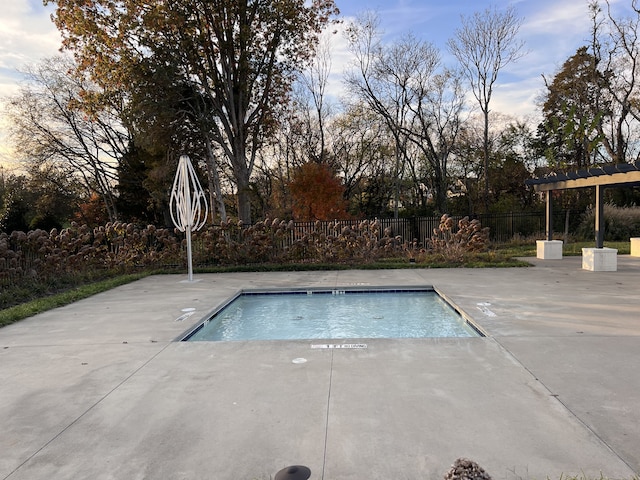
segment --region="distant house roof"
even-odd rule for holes
[[[536,192],[577,188],[596,186],[629,186],[640,185],[640,160],[635,162],[622,164],[591,168],[587,170],[558,174],[554,174],[539,178],[529,179],[525,181],[526,185],[533,187]]]

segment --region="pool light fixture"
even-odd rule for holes
[[[285,468],[276,473],[274,480],[306,480],[310,478],[311,472],[309,468],[305,466],[299,465],[294,465]]]

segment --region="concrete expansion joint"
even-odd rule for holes
[[[101,397],[50,439],[38,448],[4,478],[1,480],[6,480],[11,477],[41,452],[60,437],[67,431],[76,424],[84,417],[93,410],[117,390],[162,353],[171,343],[167,343],[162,349],[154,354],[147,360],[130,374],[127,376],[114,387]]]
[[[323,451],[322,473],[321,474],[320,480],[324,480],[326,460],[328,440],[328,433],[329,421],[330,409],[331,395],[332,385],[333,369],[334,355],[334,351],[332,348],[331,353],[330,370],[329,381],[329,385],[327,399],[326,417],[325,424],[325,435]]]
[[[529,368],[520,361],[506,346],[502,344],[496,339],[493,340],[496,342],[513,361],[519,365],[540,385],[549,393],[549,396],[554,398],[572,418],[585,428],[592,435],[616,457],[632,471],[634,471],[633,466],[628,462],[604,439],[587,423],[563,401],[559,394],[554,392]]]

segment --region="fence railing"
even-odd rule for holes
[[[517,237],[528,237],[544,235],[546,225],[545,212],[517,212],[515,213],[485,214],[469,215],[470,219],[478,219],[483,227],[488,227],[490,240],[497,242],[505,242]],[[391,236],[399,236],[405,241],[417,240],[420,244],[431,238],[434,230],[439,226],[441,216],[431,216],[433,217],[385,218],[378,219],[383,231],[388,228]],[[554,231],[560,233],[565,231],[566,211],[558,211],[554,213],[553,225]],[[317,228],[317,222],[295,222],[294,227],[296,231],[303,233]],[[571,234],[576,228],[575,222],[580,219],[581,212],[570,212],[571,224],[568,229]],[[334,222],[320,222],[321,227],[329,231]],[[359,221],[340,221],[340,225],[357,225]],[[465,215],[451,216],[456,223]]]

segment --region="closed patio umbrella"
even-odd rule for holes
[[[205,224],[208,214],[208,207],[205,195],[189,157],[186,155],[182,155],[179,160],[177,169],[171,192],[170,203],[170,213],[172,221],[178,230],[186,233],[188,269],[188,282],[193,281],[193,275],[191,241],[191,232],[199,230]]]

